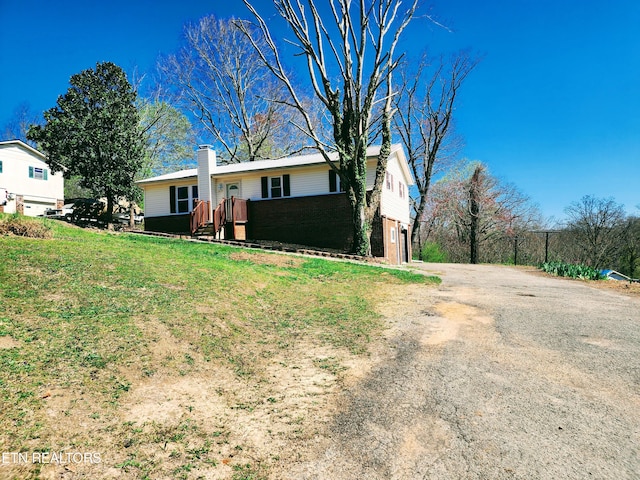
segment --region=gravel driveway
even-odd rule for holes
[[[550,278],[512,267],[427,264],[418,267],[443,278],[440,288],[415,287],[399,304],[390,307],[390,328],[374,355],[375,365],[362,379],[348,386],[338,401],[336,413],[326,433],[299,453],[302,461],[291,465],[284,478],[361,479],[640,479],[640,299],[596,289],[580,282]]]

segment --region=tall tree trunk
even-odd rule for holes
[[[130,201],[130,207],[129,211],[130,215],[129,222],[129,226],[132,231],[135,227],[135,203],[132,201]]]
[[[365,209],[365,205],[360,202],[353,207],[354,238],[353,251],[356,255],[365,256],[371,256],[371,249],[370,236],[371,228],[366,220]]]
[[[111,227],[113,222],[113,218],[114,200],[113,196],[110,192],[108,193],[107,194],[107,207],[105,216],[105,220],[110,229]]]
[[[479,195],[481,168],[476,168],[471,179],[469,191],[470,204],[469,208],[470,218],[470,264],[478,264],[479,236],[478,234],[479,224],[480,202]]]
[[[366,174],[363,178],[357,178],[349,190],[349,197],[351,205],[354,230],[354,234],[352,252],[357,255],[364,256],[371,256],[371,246],[370,241],[371,223],[367,217],[366,180]]]
[[[422,224],[422,216],[426,207],[433,169],[436,159],[436,151],[428,152],[428,157],[426,169],[423,178],[416,182],[418,184],[419,192],[419,198],[418,207],[416,210],[416,214],[414,228],[412,231],[412,243],[421,238],[419,234]],[[415,177],[417,170],[413,167]],[[415,163],[414,159],[411,163]]]
[[[411,234],[411,241],[412,245],[417,245],[418,249],[419,259],[423,261],[422,254],[422,220],[421,220],[426,204],[426,196],[420,196],[420,197],[418,206],[416,210],[416,215],[413,226]]]

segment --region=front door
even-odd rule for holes
[[[240,194],[239,188],[239,184],[237,183],[229,183],[231,184],[227,184],[227,198],[229,198],[234,197],[239,198]]]

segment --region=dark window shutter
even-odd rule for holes
[[[329,191],[332,192],[336,192],[337,190],[337,183],[336,172],[332,170],[329,170]]]
[[[268,177],[264,176],[265,177],[261,177],[262,191],[262,198],[269,198],[269,192]]]
[[[283,195],[284,197],[288,197],[291,195],[290,190],[290,176],[289,174],[285,174],[284,176],[283,174]]]
[[[174,186],[170,186],[170,213],[176,213],[176,187]]]
[[[34,168],[33,166],[29,166],[29,178],[34,178]]]

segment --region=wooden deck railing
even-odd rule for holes
[[[233,212],[233,216],[232,221],[236,223],[245,223],[248,221],[248,217],[247,200],[243,199],[239,199],[232,196]]]
[[[212,232],[214,236],[218,236],[222,230],[229,224],[233,225],[247,223],[248,221],[248,215],[247,200],[232,197],[227,199],[222,199],[213,212],[213,219],[209,220],[209,202],[199,201],[194,209],[191,213],[191,231],[192,235],[201,227],[208,223],[212,224]]]
[[[193,210],[190,215],[190,227],[192,236],[201,226],[206,225],[209,221],[209,208],[210,202],[198,200]]]
[[[216,237],[226,223],[227,219],[226,212],[226,202],[224,198],[218,205],[215,210],[213,215],[214,235]]]

